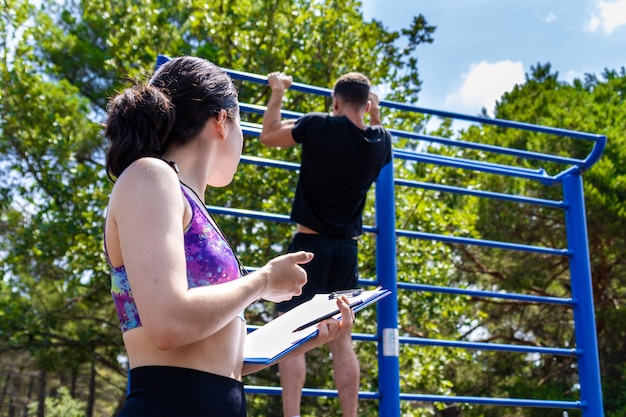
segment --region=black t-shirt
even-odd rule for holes
[[[310,113],[298,118],[292,131],[293,139],[302,146],[300,172],[290,219],[324,235],[336,237],[349,238],[362,234],[362,214],[368,190],[377,177],[382,167],[392,160],[391,135],[381,126],[368,127],[363,131],[355,125],[345,116],[336,117],[321,113]]]

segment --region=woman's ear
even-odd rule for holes
[[[225,125],[227,120],[227,113],[225,109],[222,109],[218,114],[215,120],[216,126],[216,130],[220,138],[225,138],[227,136],[226,127]]]

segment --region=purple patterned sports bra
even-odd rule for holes
[[[181,184],[181,190],[192,207],[192,218],[184,233],[184,242],[186,259],[188,287],[191,288],[222,283],[238,279],[241,275],[238,261],[228,243],[212,220],[192,197],[185,190]],[[131,290],[125,267],[123,265],[118,267],[111,267],[111,292],[118,315],[122,332],[141,326],[141,320]],[[243,319],[243,313],[239,316]]]

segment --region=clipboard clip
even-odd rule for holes
[[[351,289],[347,290],[344,290],[331,292],[328,296],[329,301],[330,300],[338,298],[342,295],[346,296],[347,297],[356,297],[360,295],[363,291],[362,289]]]

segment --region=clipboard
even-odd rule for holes
[[[272,364],[288,353],[318,335],[319,331],[316,324],[328,318],[334,317],[340,321],[341,315],[335,301],[341,295],[345,295],[348,299],[350,306],[355,313],[389,295],[390,291],[379,287],[368,291],[356,289],[316,295],[310,300],[277,317],[258,329],[254,330],[247,335],[244,346],[244,363],[251,364]]]

